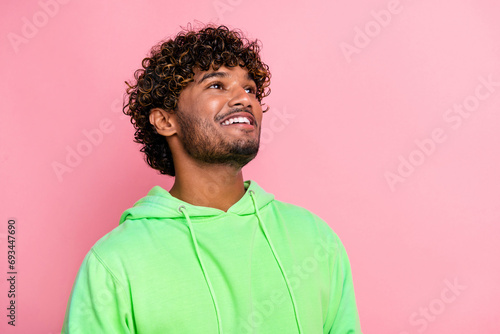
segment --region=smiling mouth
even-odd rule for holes
[[[220,122],[220,125],[225,126],[237,125],[244,126],[249,126],[254,127],[256,123],[255,120],[252,115],[247,112],[241,112],[230,115]]]
[[[223,125],[242,124],[244,124],[253,125],[251,120],[247,117],[233,117],[221,123]]]

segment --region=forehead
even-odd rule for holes
[[[253,77],[251,76],[246,68],[238,66],[232,67],[221,66],[216,71],[211,67],[208,71],[203,71],[198,68],[193,69],[194,75],[193,79],[195,84],[200,84],[205,81],[212,78],[218,78],[222,79],[224,78],[238,80],[254,81]]]

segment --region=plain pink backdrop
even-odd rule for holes
[[[500,2],[483,0],[289,1],[285,3],[256,0],[158,1],[2,0],[1,31],[0,91],[2,119],[0,126],[1,208],[0,249],[0,333],[60,333],[68,296],[82,259],[95,241],[118,225],[119,215],[156,184],[169,189],[173,179],[159,175],[145,164],[138,145],[133,143],[133,128],[120,111],[125,85],[153,45],[177,32],[190,21],[223,23],[243,30],[248,36],[263,41],[263,57],[272,70],[272,94],[265,101],[271,108],[264,119],[263,148],[256,160],[243,170],[246,179],[253,179],[279,199],[308,208],[328,222],[344,242],[350,256],[363,332],[373,334],[500,333],[500,157]],[[17,219],[17,327],[7,326],[7,218]]]

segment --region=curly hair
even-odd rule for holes
[[[175,38],[163,41],[151,49],[149,56],[143,59],[141,68],[134,72],[135,83],[125,82],[128,87],[126,93],[128,100],[122,111],[130,117],[135,129],[134,141],[143,145],[140,151],[144,153],[146,162],[153,168],[159,170],[161,174],[175,176],[175,170],[171,150],[164,136],[159,134],[149,120],[150,111],[154,108],[159,108],[175,113],[181,91],[193,80],[195,67],[205,72],[210,69],[217,70],[222,66],[231,67],[239,66],[247,69],[250,76],[255,82],[257,87],[256,95],[259,102],[270,93],[270,80],[271,76],[268,65],[264,64],[259,57],[260,47],[258,40],[250,41],[239,30],[231,30],[225,26],[217,26],[208,25],[199,30],[194,30],[189,27],[178,33]]]

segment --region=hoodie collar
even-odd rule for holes
[[[122,215],[120,219],[120,224],[126,220],[150,218],[152,219],[185,217],[178,209],[180,206],[184,206],[191,217],[214,217],[225,213],[224,211],[213,208],[193,205],[183,201],[174,197],[166,190],[159,186],[154,186],[145,197],[136,202],[132,208],[126,210]],[[253,180],[244,181],[246,192],[239,201],[229,208],[227,212],[239,215],[255,214],[255,207],[249,192],[253,191],[257,208],[261,209],[274,199],[274,195],[266,192]]]

